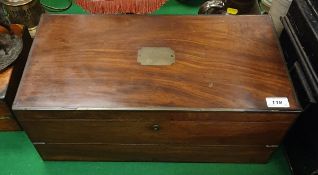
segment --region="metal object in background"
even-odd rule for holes
[[[6,68],[10,65],[17,59],[23,48],[23,44],[22,37],[15,34],[9,31],[6,31],[6,29],[0,25],[0,67],[0,71]]]
[[[241,14],[245,13],[249,13],[255,4],[257,2],[254,0],[226,0],[226,2],[225,2],[227,7],[229,7],[233,8],[238,9],[239,13]]]
[[[6,12],[11,23],[21,24],[27,26],[30,32],[30,33],[35,30],[37,25],[38,25],[41,15],[41,14],[45,13],[45,11],[38,0],[0,0],[1,3],[3,3],[4,8]]]
[[[259,6],[260,4],[261,9],[263,12],[264,13],[268,13],[270,9],[272,4],[272,0],[260,0]]]
[[[1,2],[0,5],[0,25],[3,25],[8,26],[10,24],[7,14],[4,9],[4,6]]]
[[[203,3],[207,1],[208,0],[176,0],[184,4],[191,6],[199,6],[203,4]]]
[[[225,8],[225,4],[223,0],[212,0],[205,2],[200,8],[198,14],[224,14],[226,13]]]
[[[68,4],[64,7],[56,7],[45,4],[41,2],[41,4],[45,9],[46,7],[46,10],[53,12],[61,12],[67,10],[71,7],[73,3],[72,4],[72,0],[67,0]]]
[[[208,0],[210,1],[206,1],[200,8],[198,14],[236,14],[238,13],[239,14],[250,13],[252,10],[253,12],[253,7],[255,6],[256,0]],[[232,12],[231,10],[235,10],[235,13]],[[231,12],[227,11],[230,9]]]

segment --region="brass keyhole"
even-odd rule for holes
[[[152,127],[154,131],[159,131],[160,129],[160,125],[156,124],[155,123]]]

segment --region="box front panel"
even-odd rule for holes
[[[127,120],[123,121],[91,120],[72,119],[70,120],[52,120],[30,121],[22,121],[21,123],[28,134],[32,141],[36,142],[57,143],[114,143],[137,144],[171,144],[212,145],[270,145],[279,144],[281,139],[291,124],[291,122],[247,122],[201,121],[159,121],[152,119],[145,121],[131,121]]]
[[[19,120],[33,142],[37,143],[54,144],[155,144],[176,145],[180,144],[193,146],[208,145],[218,146],[225,145],[255,145],[259,146],[272,145],[278,145],[286,132],[296,117],[298,113],[280,113],[240,112],[207,112],[145,111],[79,111],[58,111],[16,111]]]

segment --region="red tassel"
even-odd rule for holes
[[[94,14],[119,14],[128,13],[141,14],[145,14],[150,13],[160,8],[166,1],[167,0],[75,0],[76,3],[82,7],[87,11]]]

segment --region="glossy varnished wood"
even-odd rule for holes
[[[176,144],[199,145],[278,145],[285,133],[296,117],[296,113],[293,115],[281,113],[263,118],[265,113],[250,113],[230,112],[226,113],[222,112],[208,113],[164,112],[112,112],[99,113],[95,118],[78,117],[87,114],[79,115],[77,112],[77,118],[72,117],[72,113],[68,114],[57,115],[53,118],[46,117],[45,113],[41,118],[29,118],[22,114],[18,116],[25,116],[25,120],[19,120],[33,142],[58,143],[114,143],[137,144]],[[277,120],[280,119],[285,118],[285,120]]]
[[[224,112],[219,111],[209,112],[197,111],[193,112],[187,111],[158,111],[154,110],[140,111],[131,111],[119,110],[115,111],[105,110],[20,110],[15,112],[18,117],[20,121],[37,121],[49,119],[57,119],[64,120],[73,119],[96,120],[94,119],[109,121],[148,121],[149,119],[153,119],[159,121],[171,120],[172,121],[218,121],[243,122],[290,122],[294,121],[298,114],[296,111],[291,113],[287,112],[232,112],[228,111]]]
[[[142,122],[114,121],[90,120],[45,120],[41,121],[35,121],[21,122],[33,142],[56,143],[129,143],[140,144],[144,143],[155,144],[161,144],[178,143],[204,145],[222,145],[226,144],[235,145],[278,145],[291,123],[286,122],[282,123],[269,123],[260,122],[256,123],[244,122],[223,122],[189,121],[169,121],[159,122],[150,120]]]
[[[44,15],[41,21],[14,106],[15,110],[28,109],[137,109],[153,108],[158,109],[167,108],[206,109],[249,110],[253,111],[268,110],[265,100],[266,97],[288,97],[290,105],[289,110],[298,110],[300,106],[296,103],[293,92],[273,30],[270,18],[266,16],[140,16],[118,15],[114,16]],[[142,66],[137,63],[137,51],[142,47],[171,47],[176,53],[176,62],[170,66]]]
[[[104,161],[151,161],[194,162],[244,162],[263,163],[267,161],[275,148],[267,148],[264,146],[202,146],[176,145],[139,145],[131,144],[129,145],[121,144],[51,144],[43,145],[39,144],[40,145],[35,145],[43,159],[48,160],[65,160]]]

